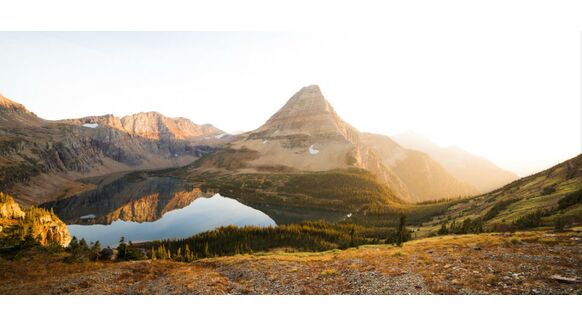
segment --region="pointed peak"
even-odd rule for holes
[[[321,93],[321,89],[320,89],[319,85],[313,84],[315,85],[309,85],[301,88],[299,92],[316,92]]]
[[[274,116],[300,113],[304,114],[306,112],[330,112],[330,107],[331,107],[323,95],[319,86],[317,85],[310,85],[302,88],[294,94]]]

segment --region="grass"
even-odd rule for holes
[[[161,261],[64,263],[62,253],[47,254],[36,251],[27,252],[14,261],[0,257],[0,278],[3,282],[0,293],[128,293],[155,293],[161,290],[165,293],[192,293],[201,289],[207,293],[233,293],[232,286],[241,286],[240,293],[266,292],[269,285],[256,285],[276,283],[280,286],[291,283],[302,286],[304,293],[337,293],[350,292],[350,286],[345,285],[345,274],[355,273],[376,272],[377,279],[411,274],[420,275],[433,293],[485,292],[492,293],[526,293],[532,288],[562,288],[546,278],[553,274],[574,270],[581,270],[576,259],[580,258],[580,229],[558,233],[546,229],[510,234],[490,234],[442,236],[417,240],[405,243],[402,248],[385,245],[369,245],[356,248],[309,253],[266,253],[210,258],[188,263]],[[519,273],[521,280],[506,280],[507,272]],[[474,245],[479,245],[480,249],[476,251]]]

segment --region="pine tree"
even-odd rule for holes
[[[191,261],[192,259],[192,254],[190,253],[192,253],[189,247],[189,244],[186,244],[185,247],[185,254],[187,257],[187,261]]]
[[[209,247],[208,242],[205,242],[204,244],[203,253],[205,257],[210,257]]]
[[[68,246],[71,251],[73,251],[77,250],[78,246],[79,246],[78,239],[74,236],[73,236]]]
[[[85,252],[89,251],[89,248],[87,243],[85,239],[83,237],[79,242],[79,247],[80,251]]]
[[[120,239],[119,244],[117,248],[118,252],[118,257],[121,259],[126,259],[127,253],[127,244],[125,243],[125,239],[123,235]]]
[[[157,260],[156,253],[156,252],[153,246],[151,249],[151,259],[153,260]]]
[[[406,217],[405,215],[401,215],[399,221],[399,226],[397,232],[396,244],[397,246],[401,246],[404,241],[405,243],[406,235],[405,237],[406,231],[406,227],[405,229],[406,221]]]
[[[99,240],[97,240],[93,245],[91,249],[91,253],[93,258],[95,261],[99,260],[101,251],[101,245]]]
[[[182,249],[183,248],[179,247],[176,252],[175,260],[176,258],[176,260],[181,261],[182,259]]]

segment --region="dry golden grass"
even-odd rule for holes
[[[69,264],[62,262],[64,254],[28,254],[16,260],[0,259],[0,294],[44,293],[71,294],[250,294],[292,293],[313,294],[392,293],[430,292],[443,294],[476,293],[510,294],[549,293],[582,294],[581,283],[565,284],[552,280],[552,274],[582,278],[582,232],[577,230],[561,233],[546,230],[508,234],[492,234],[445,236],[412,241],[400,247],[385,245],[369,245],[345,250],[314,253],[264,253],[205,259],[188,264],[170,261],[141,261],[133,262]]]

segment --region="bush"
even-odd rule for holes
[[[553,186],[548,186],[546,187],[542,190],[541,196],[542,195],[546,195],[553,194],[556,190],[557,189]]]
[[[497,216],[500,212],[507,208],[511,204],[516,202],[520,200],[516,198],[514,199],[510,199],[497,202],[483,217],[482,219],[483,221],[487,221],[492,219]]]
[[[582,189],[580,189],[565,196],[558,201],[558,210],[566,209],[567,208],[576,204],[582,203]]]

